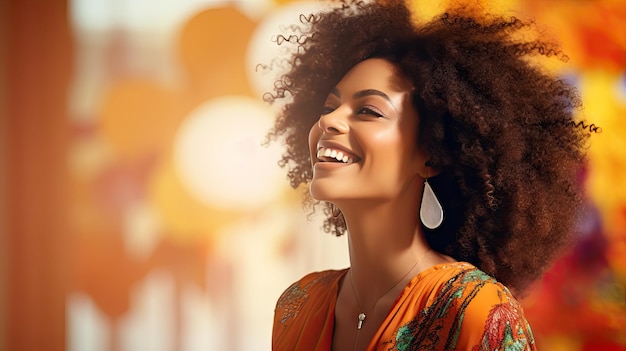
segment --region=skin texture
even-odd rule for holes
[[[376,279],[366,289],[357,269],[354,277],[358,292],[370,290],[374,299],[397,278],[422,254],[417,248],[432,247],[425,263],[451,258],[469,262],[506,285],[516,294],[522,294],[570,243],[580,198],[577,175],[584,163],[586,142],[590,131],[573,114],[582,107],[576,90],[563,81],[549,75],[531,60],[540,57],[567,60],[556,44],[545,41],[534,29],[534,24],[514,17],[492,16],[473,9],[453,6],[444,14],[426,23],[415,22],[405,2],[394,0],[364,4],[358,1],[339,2],[335,10],[301,18],[302,27],[279,41],[282,45],[293,45],[296,53],[289,60],[287,72],[276,82],[274,91],[265,97],[271,102],[286,102],[269,137],[284,142],[285,150],[281,164],[289,169],[288,175],[294,188],[309,184],[316,200],[306,195],[305,204],[320,204],[328,216],[324,229],[339,236],[349,231],[351,263],[355,268],[374,257],[375,248],[379,256],[388,257],[403,252],[398,262],[379,260],[368,267]],[[378,154],[372,138],[383,130],[369,127],[384,125],[386,120],[369,121],[365,115],[346,117],[351,108],[353,90],[370,88],[350,88],[344,78],[361,63],[372,58],[382,59],[396,68],[396,80],[408,82],[411,103],[418,116],[417,121],[398,120],[414,128],[412,137],[396,126],[390,130],[399,144],[381,143],[390,152]],[[308,144],[331,136],[363,159],[363,163],[340,170],[315,170],[311,165],[315,160]],[[417,222],[422,185],[425,175],[444,208],[444,223],[435,230],[426,230]],[[342,210],[342,215],[332,216],[331,201]],[[324,132],[320,137],[315,134],[318,122]],[[329,94],[335,88],[340,89],[340,98]],[[412,153],[416,153],[417,163],[413,169]],[[337,133],[346,126],[350,133]],[[404,105],[393,105],[409,112]]]

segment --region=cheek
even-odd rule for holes
[[[416,171],[416,159],[417,149],[414,138],[410,135],[398,129],[391,129],[386,131],[370,135],[369,144],[377,168],[384,170],[386,174],[397,174],[398,171],[403,174],[406,172],[412,173]]]
[[[368,140],[368,144],[373,148],[373,152],[379,155],[383,155],[385,159],[393,160],[394,159],[403,158],[409,150],[406,145],[408,141],[405,141],[401,132],[395,128],[382,131],[378,131],[375,133],[370,133]]]

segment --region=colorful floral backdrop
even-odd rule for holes
[[[318,8],[324,4],[298,1],[222,1],[74,0],[67,4],[74,58],[67,102],[69,137],[67,143],[68,227],[66,258],[69,263],[65,316],[65,334],[67,350],[269,350],[273,307],[278,296],[291,281],[312,270],[347,266],[346,240],[322,233],[318,217],[308,221],[299,204],[299,193],[289,188],[284,171],[275,165],[281,150],[278,145],[262,145],[275,111],[260,98],[272,86],[274,75],[257,67],[284,53],[275,45],[276,35],[298,19],[298,14]],[[508,10],[521,17],[531,17],[561,41],[570,61],[554,67],[555,72],[576,83],[583,97],[585,118],[603,129],[593,137],[589,149],[590,161],[581,180],[588,200],[576,229],[580,242],[546,274],[523,302],[541,350],[626,350],[626,125],[622,122],[626,111],[626,7],[621,0],[588,1],[484,0],[483,4],[497,11]],[[421,1],[415,3],[424,19],[435,14],[443,7],[441,2]]]

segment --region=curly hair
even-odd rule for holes
[[[403,0],[373,2],[345,1],[326,12],[300,17],[301,27],[291,35],[277,37],[279,44],[293,44],[296,50],[291,58],[290,70],[276,82],[274,91],[265,95],[268,102],[286,101],[269,138],[283,141],[286,147],[280,165],[289,169],[288,176],[293,188],[308,184],[312,175],[307,139],[308,131],[321,115],[324,101],[329,91],[356,64],[369,58],[384,58],[392,63],[416,85],[411,101],[421,117],[416,139],[431,153],[426,164],[441,170],[430,182],[446,213],[445,222],[435,230],[424,229],[426,239],[433,249],[459,260],[470,262],[506,285],[514,292],[521,293],[544,271],[571,240],[577,205],[580,201],[577,173],[584,163],[587,138],[594,127],[575,122],[574,113],[581,108],[581,101],[576,90],[565,82],[548,75],[531,57],[555,57],[562,61],[568,60],[556,44],[540,39],[533,22],[516,18],[491,15],[473,9],[454,7],[429,22],[420,24],[412,18],[412,11]],[[325,204],[325,230],[341,236],[347,229],[342,216],[332,217],[330,204]],[[315,203],[310,197],[304,202]]]

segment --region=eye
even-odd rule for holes
[[[368,115],[376,117],[383,117],[383,114],[381,113],[377,110],[373,108],[369,107],[363,107],[357,111],[357,114],[361,114]]]

